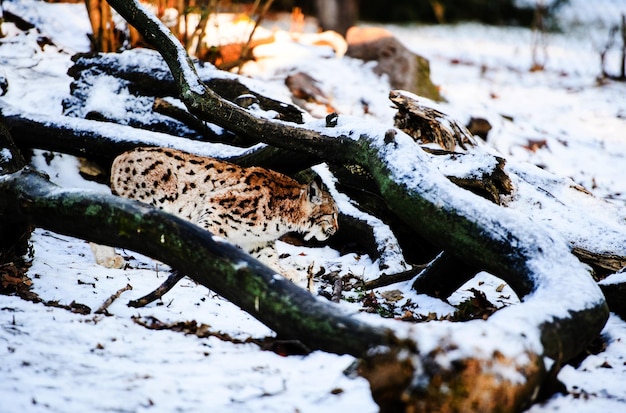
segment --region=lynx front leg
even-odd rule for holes
[[[307,286],[307,275],[305,271],[299,271],[295,268],[291,267],[282,266],[279,261],[278,253],[275,247],[275,243],[268,243],[256,247],[250,250],[250,254],[257,259],[277,272],[293,282],[301,286]]]

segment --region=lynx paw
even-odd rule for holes
[[[113,268],[118,269],[123,268],[125,263],[123,257],[117,254],[116,253],[114,247],[105,246],[93,243],[90,243],[90,245],[96,261],[96,263],[107,268]]]

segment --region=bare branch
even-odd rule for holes
[[[106,300],[95,312],[97,314],[108,314],[107,308],[124,292],[130,290],[132,290],[132,286],[128,283],[126,286],[122,288],[117,291]]]
[[[109,0],[109,4],[144,36],[147,41],[159,51],[170,68],[181,99],[191,113],[201,119],[223,127],[238,135],[261,140],[269,144],[286,149],[303,150],[302,143],[307,142],[306,149],[309,153],[319,156],[323,156],[330,161],[344,162],[348,156],[342,143],[347,137],[332,138],[288,123],[261,119],[238,106],[223,99],[203,84],[184,48],[161,22],[136,1]]]
[[[163,283],[153,291],[146,295],[138,299],[129,301],[128,306],[138,308],[143,307],[156,300],[160,298],[174,287],[185,275],[177,271],[173,271]]]

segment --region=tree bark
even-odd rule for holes
[[[22,256],[26,254],[28,249],[28,241],[30,237],[31,227],[26,219],[20,217],[16,210],[12,210],[6,200],[0,199],[0,264],[6,262],[13,261],[13,258]],[[25,161],[20,152],[15,145],[6,127],[0,122],[0,148],[6,148],[7,153],[0,153],[0,176],[17,172],[26,165]],[[14,219],[6,219],[7,216],[14,216]]]
[[[36,148],[67,153],[75,156],[88,158],[105,166],[110,165],[115,157],[124,152],[140,146],[166,146],[203,156],[214,156],[206,142],[183,139],[157,132],[139,129],[128,126],[94,120],[62,116],[52,116],[28,113],[19,113],[10,105],[0,101],[0,114],[4,123],[12,132],[19,147],[26,148]],[[302,152],[295,152],[268,146],[260,148],[236,151],[235,155],[226,159],[242,166],[261,166],[288,174],[296,172],[321,162],[321,158],[312,156]]]
[[[151,146],[160,145],[167,146],[171,144],[171,137],[146,131],[141,131],[128,126],[113,124],[108,124],[106,129],[102,127],[103,122],[67,117],[54,117],[36,114],[19,113],[12,107],[0,101],[0,113],[2,121],[17,138],[17,146],[25,148],[36,148],[67,153],[76,156],[85,157],[106,165],[110,165],[115,157],[123,152],[139,146]]]

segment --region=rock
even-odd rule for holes
[[[337,112],[327,95],[318,85],[318,81],[314,78],[306,73],[302,72],[298,72],[287,76],[285,83],[291,92],[295,103],[305,108],[315,117],[322,117],[329,113]]]
[[[367,61],[377,61],[378,63],[374,70],[379,75],[386,74],[389,78],[392,88],[405,90],[440,102],[442,98],[437,88],[430,79],[430,72],[429,61],[425,58],[414,53],[405,46],[390,32],[381,28],[365,28],[353,27],[348,30],[346,39],[348,44],[347,56]]]
[[[469,122],[466,126],[469,131],[474,135],[478,136],[484,140],[486,140],[489,132],[492,128],[492,127],[488,120],[484,118],[476,117],[471,117]]]
[[[295,98],[324,104],[328,104],[328,99],[325,93],[317,86],[318,81],[306,73],[302,72],[297,72],[286,77],[285,83]]]

